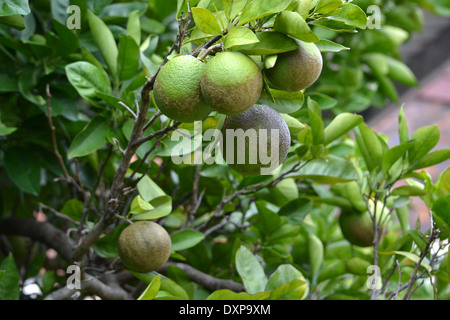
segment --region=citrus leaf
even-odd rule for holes
[[[409,169],[413,170],[416,170],[433,166],[448,160],[449,158],[450,160],[450,149],[441,149],[443,150],[438,150],[430,153],[424,156],[424,157]]]
[[[222,290],[217,290],[211,293],[206,299],[207,300],[264,300],[269,297],[270,293],[266,292],[262,292],[253,294],[250,294],[245,292],[241,292],[237,293],[232,291],[228,289],[220,289]]]
[[[233,50],[241,52],[247,55],[272,55],[292,51],[298,49],[298,45],[295,40],[289,37],[282,33],[276,32],[260,32],[255,34],[259,42],[251,44],[239,46],[234,47]]]
[[[331,12],[338,8],[342,5],[342,1],[340,0],[319,0],[314,11],[314,12],[319,14],[323,14],[323,15]]]
[[[199,30],[206,34],[215,35],[222,35],[222,31],[216,18],[209,10],[201,8],[195,7],[192,10],[192,14],[195,24]]]
[[[104,146],[109,128],[108,121],[102,117],[98,116],[93,119],[90,122],[74,139],[71,144],[68,151],[68,158],[72,159],[76,157],[80,157],[85,156],[99,149]]]
[[[242,25],[251,21],[258,19],[280,12],[284,10],[289,6],[292,1],[290,0],[251,0],[244,9],[242,13],[240,18],[239,25]]]
[[[393,165],[400,159],[410,150],[414,143],[408,142],[406,142],[394,147],[390,149],[383,155],[382,160],[382,171],[385,175]]]
[[[128,18],[127,27],[127,32],[126,34],[133,38],[137,44],[138,45],[140,45],[141,41],[141,32],[140,15],[138,10],[134,10],[136,11],[131,12]]]
[[[2,0],[1,2],[0,0],[0,16],[5,16],[22,15],[26,15],[30,14],[30,6],[29,8],[28,0],[10,0],[6,1]]]
[[[427,194],[428,193],[424,190],[420,188],[412,186],[401,186],[391,191],[391,195],[402,196],[422,196]]]
[[[105,61],[112,75],[115,76],[117,73],[117,67],[118,49],[113,35],[111,31],[102,19],[98,17],[92,12],[88,9],[87,15],[90,28],[94,41],[99,49],[101,54]]]
[[[280,286],[272,291],[268,300],[304,300],[307,295],[309,291],[308,289],[308,285],[305,280],[295,279],[287,283]]]
[[[440,137],[440,133],[439,128],[436,124],[431,126],[428,126],[417,129],[411,136],[411,140],[415,141],[415,143],[408,154],[409,160],[411,165],[413,166],[420,160],[430,151],[436,146],[439,141]]]
[[[158,197],[165,196],[166,194],[150,177],[146,175],[139,182],[137,186],[138,191],[142,198],[143,199],[148,202]]]
[[[161,284],[161,276],[159,275],[155,277],[154,277],[150,283],[141,295],[139,296],[137,300],[153,300],[157,295],[159,291]]]
[[[4,154],[4,164],[6,171],[13,182],[17,186],[23,191],[34,195],[38,195],[40,190],[41,172],[39,160],[35,155],[28,150],[20,147],[14,147],[6,150]]]
[[[367,17],[365,13],[359,6],[349,3],[344,3],[341,7],[342,10],[338,13],[330,18],[334,20],[341,21],[347,25],[356,27],[361,29],[365,29],[367,25]]]
[[[236,269],[242,280],[245,288],[248,293],[253,294],[260,292],[264,292],[264,289],[267,283],[267,278],[261,265],[257,259],[245,246],[241,246],[237,251],[235,257]]]
[[[345,50],[350,50],[350,48],[344,46],[337,43],[333,42],[329,40],[321,39],[321,40],[315,43],[321,52],[339,52]]]
[[[167,216],[172,212],[172,197],[167,195],[153,198],[149,203],[151,209],[147,211],[140,214],[134,216],[131,220],[152,220]]]
[[[304,94],[300,91],[294,92],[290,92],[272,89],[268,89],[270,90],[271,98],[264,90],[262,93],[259,100],[259,103],[269,106],[281,113],[289,114],[298,111],[302,106],[304,102]]]
[[[139,67],[140,55],[140,50],[138,45],[135,40],[130,36],[127,35],[123,36],[119,36],[119,44],[118,63],[117,61],[119,79],[123,81],[128,80],[134,77],[137,73]]]
[[[11,134],[17,130],[17,128],[13,127],[8,127],[4,125],[4,124],[0,122],[0,136],[6,136],[10,134]]]
[[[179,251],[191,248],[195,246],[199,243],[205,239],[204,234],[198,231],[190,229],[183,229],[185,230],[178,231],[171,235],[172,245],[172,251]]]
[[[362,123],[355,130],[355,135],[357,144],[361,152],[368,168],[370,172],[375,168],[381,165],[382,161],[382,155],[383,153],[382,146],[377,134],[370,128],[366,124]]]
[[[77,199],[69,199],[64,205],[60,212],[66,215],[71,219],[75,221],[80,221],[81,219],[84,206],[83,202]]]
[[[393,251],[389,252],[378,252],[379,254],[386,255],[395,255],[393,254],[401,255],[416,263],[417,263],[420,261],[420,257],[415,254],[410,252],[400,251]],[[422,260],[420,265],[425,268],[428,272],[431,272],[432,270],[431,266],[428,263],[423,260]]]
[[[246,45],[259,42],[259,40],[255,34],[249,29],[244,27],[236,27],[232,29],[231,29],[225,37],[224,40],[224,49],[228,49],[235,46],[242,45]]]
[[[348,113],[342,113],[335,117],[329,125],[325,128],[324,133],[324,144],[327,145],[332,142],[336,140],[340,137],[348,132],[363,122],[363,118],[359,115]]]
[[[20,31],[24,30],[26,27],[25,21],[22,15],[13,15],[11,16],[0,16],[0,24],[2,24]]]
[[[318,36],[312,32],[310,28],[302,16],[295,12],[283,11],[277,17],[275,21],[274,26],[275,31],[281,32],[285,34],[306,42],[316,42],[320,40]]]
[[[14,261],[14,257],[10,252],[6,258],[5,258],[0,266],[0,270],[4,271],[2,276],[0,280],[0,300],[19,300],[20,295],[19,280],[19,275],[17,267]]]
[[[323,245],[321,241],[316,235],[309,233],[308,236],[308,248],[309,260],[311,267],[311,271],[313,276],[317,274],[323,263],[324,253]]]

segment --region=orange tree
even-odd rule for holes
[[[450,219],[450,170],[445,170],[435,182],[424,169],[450,159],[450,150],[433,150],[439,140],[439,129],[435,124],[409,132],[403,109],[399,109],[398,126],[399,144],[393,145],[384,134],[373,131],[358,113],[373,105],[383,107],[388,99],[396,101],[395,82],[416,86],[416,79],[399,55],[399,46],[422,27],[421,8],[445,15],[449,13],[448,2],[435,0],[413,1],[269,0],[117,1],[69,0],[5,1],[0,10],[0,211],[0,299],[82,299],[91,295],[106,299],[378,299],[449,299],[449,256],[446,252]],[[283,119],[289,130],[289,148],[279,167],[268,175],[243,176],[223,163],[205,161],[210,141],[196,139],[209,129],[221,129],[228,116],[214,110],[195,123],[182,123],[165,116],[153,98],[155,79],[165,65],[180,55],[189,55],[206,65],[225,51],[242,54],[258,66],[262,81],[255,104],[264,104]],[[139,221],[155,221],[170,234],[170,258],[157,269],[144,272],[128,269],[120,258],[118,243],[124,228]],[[322,52],[320,76],[310,87],[292,91],[274,86],[267,76],[285,57],[305,44]],[[429,226],[415,226],[410,207],[412,197],[421,197],[428,207]],[[227,96],[221,88],[208,92],[210,97]],[[181,149],[179,141],[188,135],[188,143]],[[176,164],[173,155],[185,157]]]

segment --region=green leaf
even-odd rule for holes
[[[134,39],[137,45],[140,45],[141,41],[141,32],[140,15],[138,10],[134,10],[136,11],[131,12],[128,18],[127,29],[127,35]],[[119,49],[119,53],[120,55],[120,51]]]
[[[23,191],[37,196],[40,190],[41,170],[38,158],[27,149],[19,147],[14,147],[6,150],[4,154],[4,164],[6,171],[13,182],[13,183]]]
[[[438,164],[448,160],[449,158],[450,160],[450,149],[441,149],[443,150],[438,150],[430,153],[424,156],[423,158],[410,168],[410,170],[417,170],[419,169],[431,167]]]
[[[305,129],[305,125],[303,125],[300,121],[293,117],[288,115],[288,114],[281,113],[280,115],[282,116],[288,126],[289,130],[292,135],[294,135]]]
[[[221,289],[213,292],[205,299],[208,300],[264,300],[269,297],[270,293],[266,292],[262,292],[253,294],[250,294],[245,292],[241,292],[237,293],[232,291],[228,289]]]
[[[409,132],[405,115],[404,110],[404,106],[402,105],[399,113],[398,120],[399,126],[398,124],[399,132],[399,136],[400,142],[401,144],[406,143],[409,139]]]
[[[392,79],[400,83],[410,86],[417,86],[418,82],[414,74],[408,66],[403,62],[387,56],[386,61],[388,68],[388,76]]]
[[[333,184],[341,182],[345,182],[357,179],[357,174],[352,164],[344,159],[330,155],[326,158],[321,159],[317,159],[310,161],[298,171],[287,176],[301,179],[303,178],[310,179],[318,183],[329,184]]]
[[[236,253],[235,259],[236,269],[242,280],[247,293],[254,294],[260,292],[264,292],[264,289],[267,283],[267,278],[261,265],[257,259],[245,246],[241,246]]]
[[[55,19],[53,19],[53,25],[55,29],[59,36],[59,40],[57,44],[58,53],[59,51],[63,55],[67,55],[73,53],[78,50],[79,46],[79,37],[71,30],[67,28],[67,26]]]
[[[4,272],[0,280],[0,300],[19,300],[20,295],[19,280],[19,275],[17,267],[14,261],[14,257],[10,252],[6,258],[5,258],[0,266],[0,270],[3,270]]]
[[[195,7],[192,10],[192,14],[195,24],[199,30],[206,34],[215,35],[222,35],[222,30],[215,16],[211,12],[206,9]]]
[[[320,40],[318,36],[312,32],[310,28],[302,16],[295,12],[283,11],[277,17],[275,21],[274,26],[275,31],[281,32],[285,34],[306,42],[317,42]]]
[[[346,271],[351,274],[363,276],[367,276],[367,270],[371,263],[361,258],[357,257],[353,257],[346,261]]]
[[[172,245],[172,251],[179,251],[188,249],[193,247],[200,243],[200,242],[204,240],[204,234],[198,231],[190,229],[186,229],[176,232],[171,235]]]
[[[321,52],[339,52],[345,50],[349,50],[351,49],[340,44],[333,42],[329,40],[321,39],[321,40],[315,43]],[[340,3],[341,0],[339,0]]]
[[[420,188],[412,186],[402,186],[392,190],[391,195],[396,196],[422,196],[427,194],[428,193],[424,190]]]
[[[156,275],[158,276],[154,277],[150,283],[144,291],[138,298],[137,300],[153,300],[157,295],[160,289],[161,283],[161,275]]]
[[[101,257],[106,259],[110,259],[115,258],[119,256],[118,245],[118,241],[121,233],[128,225],[127,223],[123,223],[118,226],[112,231],[105,235],[99,238],[95,244],[94,244],[93,248],[96,254]]]
[[[258,103],[266,105],[271,107],[280,113],[290,114],[299,110],[302,106],[304,102],[304,94],[300,91],[294,92],[290,92],[272,89],[270,89],[270,93],[272,97],[271,97],[263,90]]]
[[[385,255],[395,255],[393,254],[401,255],[416,263],[419,263],[420,259],[420,257],[415,254],[410,252],[400,251],[393,251],[389,252],[379,252],[380,254]],[[422,260],[420,265],[425,268],[428,272],[431,272],[432,270],[431,266],[426,262],[427,261]]]
[[[26,27],[25,21],[22,15],[13,15],[11,16],[0,16],[0,24],[7,25],[5,26],[10,27],[16,29],[20,31],[24,30]]]
[[[309,260],[311,268],[311,272],[313,276],[318,274],[319,271],[323,263],[324,255],[324,250],[323,245],[321,241],[316,235],[309,233],[308,236],[308,250]]]
[[[110,72],[113,76],[117,76],[117,67],[118,49],[113,35],[111,31],[101,18],[98,17],[88,9],[87,14],[89,24],[94,41],[99,49],[101,54],[105,61],[108,67]]]
[[[307,282],[303,280],[298,279],[294,279],[288,283],[280,286],[272,291],[268,300],[301,300],[305,299],[309,291]]]
[[[4,125],[4,124],[0,122],[0,136],[6,136],[16,131],[18,129],[14,127],[8,127]]]
[[[319,0],[314,11],[315,13],[324,15],[328,13],[332,12],[338,8],[342,5],[342,1],[340,0]]]
[[[450,226],[450,195],[446,195],[448,196],[443,197],[435,202],[433,205],[432,209],[433,213],[439,217],[441,219],[448,225],[446,226]]]
[[[80,95],[85,99],[89,101],[94,102],[97,97],[96,91],[101,92],[107,94],[111,94],[111,87],[109,79],[106,73],[92,64],[84,61],[80,61],[67,65],[65,69],[69,81],[75,88]]]
[[[232,29],[228,32],[228,33],[224,38],[224,48],[227,49],[234,47],[234,46],[247,45],[255,43],[258,43],[259,41],[258,37],[249,29],[244,27],[236,27]]]
[[[4,16],[23,15],[27,15],[31,13],[30,8],[28,4],[28,0],[12,0],[4,1],[6,0],[1,0],[0,3],[0,16]]]
[[[355,130],[355,135],[358,147],[360,149],[367,166],[368,170],[371,171],[377,167],[381,166],[382,160],[383,151],[381,143],[377,134],[370,128],[364,123],[362,123]]]
[[[149,210],[133,216],[132,220],[152,220],[164,217],[168,215],[172,212],[172,196],[165,195],[154,198],[149,202],[147,202]]]
[[[302,16],[305,20],[308,17],[310,10],[314,7],[318,0],[301,0],[303,1],[299,1],[297,7],[295,8],[295,12],[296,12]]]
[[[331,109],[337,105],[338,101],[335,99],[329,96],[319,92],[314,92],[309,94],[308,93],[307,97],[311,97],[320,107],[321,110],[326,110]]]
[[[289,37],[282,33],[276,32],[260,32],[255,34],[259,41],[252,44],[237,46],[233,48],[234,51],[238,51],[247,55],[272,55],[292,51],[298,49],[298,45],[295,40]]]
[[[141,195],[142,199],[143,199],[148,202],[158,197],[165,196],[166,194],[150,177],[146,175],[139,182],[137,186],[139,194]]]
[[[410,150],[414,144],[410,142],[406,142],[392,148],[387,151],[382,157],[382,171],[385,175],[388,172],[390,168]]]
[[[271,15],[282,11],[286,9],[290,4],[293,0],[251,0],[244,9],[242,13],[240,18],[239,25],[242,25],[251,21],[263,18],[263,17]]]
[[[125,35],[127,36],[119,36],[119,46],[118,61],[117,63],[119,79],[123,81],[128,80],[132,78],[137,74],[139,66],[140,58],[140,50],[138,45],[135,40],[131,36]]]
[[[138,11],[140,15],[144,15],[148,8],[148,4],[145,2],[131,1],[133,2],[121,3],[114,3],[105,7],[101,14],[101,15],[105,20],[109,20],[115,23],[117,21],[122,21],[128,18],[133,11]]]
[[[308,294],[308,285],[306,280],[301,272],[291,265],[287,264],[282,264],[273,272],[269,278],[265,288],[266,291],[272,291],[278,288],[283,285],[287,284],[294,280],[298,280],[302,282],[302,285],[306,285],[306,288],[303,288],[303,295],[297,299],[301,299]]]
[[[324,144],[327,145],[332,142],[336,140],[363,122],[363,117],[355,114],[347,113],[342,113],[335,117],[329,125],[325,128],[324,133]]]
[[[77,199],[69,199],[64,205],[60,212],[66,215],[71,219],[75,221],[80,221],[81,219],[84,206],[83,202]]]
[[[433,126],[428,126],[417,129],[411,136],[411,140],[415,141],[415,143],[408,154],[409,160],[411,165],[413,166],[420,160],[430,151],[436,146],[439,141],[440,137],[439,127],[436,125],[431,125]]]
[[[367,23],[367,17],[365,13],[359,6],[349,3],[344,3],[341,7],[342,10],[335,15],[329,18],[334,20],[341,21],[347,25],[356,27],[362,29],[366,29]]]
[[[312,99],[308,96],[307,102],[309,119],[313,137],[313,145],[320,145],[324,143],[325,136],[324,131],[324,123],[322,117],[321,111],[319,105]]]
[[[106,142],[106,139],[109,128],[109,125],[107,120],[100,116],[98,116],[93,119],[90,122],[74,139],[71,144],[68,151],[68,158],[71,159],[88,155],[104,146]]]
[[[445,196],[450,194],[450,167],[449,167],[443,171],[438,178],[438,180],[436,183],[441,194]]]
[[[351,203],[352,209],[355,209],[361,212],[367,211],[367,206],[365,201],[361,194],[360,187],[356,181],[350,181],[352,182],[340,183],[335,185],[331,187],[331,190],[336,193],[340,196],[346,199]]]
[[[4,73],[0,74],[0,83],[2,83],[2,85],[0,88],[0,92],[18,92],[19,88],[18,89],[17,78],[14,77],[8,74],[2,74]],[[0,121],[0,126],[2,126],[1,122]]]
[[[283,216],[288,218],[288,223],[294,225],[300,225],[308,214],[312,211],[313,205],[311,201],[305,198],[299,198],[289,202],[280,208],[278,215]]]

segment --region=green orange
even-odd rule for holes
[[[226,115],[231,115],[243,112],[253,106],[259,100],[263,86],[263,78],[261,70],[255,62],[249,57],[241,53],[235,52],[222,52],[210,59],[207,63],[201,83],[202,93],[207,102],[211,105],[212,109]]]
[[[177,121],[191,123],[189,122],[200,121],[206,118],[212,110],[203,97],[201,90],[200,83],[206,65],[195,57],[188,55],[176,56],[166,64],[160,71],[155,80],[153,93],[155,101],[161,112],[169,118]]]

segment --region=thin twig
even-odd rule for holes
[[[117,103],[122,106],[133,116],[135,120],[138,118],[137,114],[129,107],[124,103],[125,102],[120,101]]]

